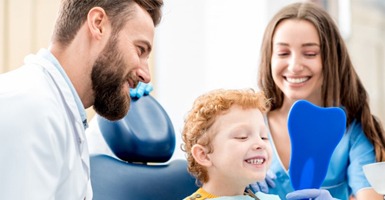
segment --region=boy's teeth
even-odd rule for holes
[[[264,161],[264,159],[260,158],[258,159],[251,159],[247,160],[248,163],[253,164],[262,164]]]

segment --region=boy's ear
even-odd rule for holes
[[[208,167],[212,164],[210,159],[209,158],[207,153],[207,149],[203,146],[199,144],[195,144],[191,149],[191,151],[192,155],[197,163],[203,166]]]

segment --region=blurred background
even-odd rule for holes
[[[191,107],[194,99],[203,93],[213,89],[222,88],[253,88],[257,90],[257,75],[260,47],[263,32],[267,23],[274,13],[283,6],[296,1],[289,0],[164,0],[163,17],[162,21],[156,29],[155,47],[151,57],[152,79],[154,90],[151,94],[156,97],[168,113],[173,122],[177,136],[177,144],[175,157],[184,158],[183,154],[179,148],[181,132],[185,115]],[[314,1],[325,7],[337,22],[346,41],[355,67],[369,94],[372,111],[384,122],[385,122],[385,61],[385,0],[318,0]],[[48,48],[60,0],[0,0],[0,73],[14,69],[22,65],[24,57],[29,54],[37,52],[41,48]],[[94,114],[93,109],[88,108],[88,119],[91,120]]]

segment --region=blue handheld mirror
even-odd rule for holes
[[[289,173],[292,185],[295,190],[315,188],[320,188],[325,178],[333,151],[341,140],[346,128],[346,115],[343,109],[336,107],[319,107],[305,100],[299,100],[294,103],[289,112],[288,117],[288,127],[291,143],[291,158],[290,162]]]

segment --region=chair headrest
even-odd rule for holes
[[[175,134],[173,125],[168,115],[161,105],[152,96],[148,95],[136,100],[132,100],[128,114],[123,119],[116,121],[110,121],[98,115],[96,117],[101,132],[106,142],[114,154],[121,159],[128,162],[141,162],[143,163],[152,162],[156,163],[169,161],[174,152],[175,146]]]

